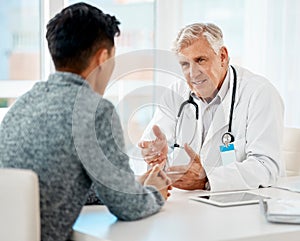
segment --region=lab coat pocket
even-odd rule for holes
[[[246,143],[246,138],[242,138],[237,140],[236,140],[233,142],[235,151],[236,159],[236,161],[241,162],[246,159],[245,147]]]

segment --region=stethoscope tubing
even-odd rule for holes
[[[179,120],[182,115],[183,110],[186,105],[191,104],[195,107],[195,113],[196,121],[195,130],[193,136],[191,140],[188,144],[190,145],[193,141],[196,135],[197,125],[198,125],[199,113],[199,108],[196,102],[194,101],[193,96],[191,91],[190,91],[188,100],[184,101],[180,106],[176,119],[174,135],[174,143],[173,148],[183,148],[177,142],[177,131]],[[234,78],[233,79],[233,86],[231,102],[229,117],[229,121],[228,132],[224,133],[222,137],[222,141],[224,145],[228,145],[228,143],[230,143],[234,141],[234,137],[232,133],[231,134],[232,128],[232,123],[234,107],[236,94],[237,76],[236,69],[232,66],[231,66],[233,73]],[[230,140],[228,142],[224,143],[223,138],[226,134],[228,139],[228,136]]]

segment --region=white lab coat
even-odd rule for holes
[[[221,138],[224,133],[228,131],[229,117],[232,93],[233,77],[232,69],[230,67],[230,85],[229,90],[225,97],[216,111],[211,125],[206,136],[205,140],[202,140],[202,125],[200,105],[199,106],[199,118],[195,138],[190,144],[195,151],[200,154],[200,158],[207,175],[210,185],[212,191],[220,191],[250,189],[269,186],[275,183],[279,175],[284,175],[284,164],[281,160],[281,148],[283,132],[283,124],[284,106],[281,98],[277,91],[269,81],[262,77],[254,74],[245,69],[235,66],[237,74],[237,86],[232,125],[232,132],[235,138],[234,144],[235,148],[236,160],[226,165],[223,165],[219,148],[222,143]],[[145,131],[142,140],[146,140],[153,139],[152,127],[155,123],[160,127],[165,134],[170,145],[174,145],[174,133],[176,118],[179,108],[183,101],[188,99],[190,90],[186,82],[180,80],[172,85],[170,91],[168,91],[162,96],[159,107],[156,110],[154,116]],[[189,143],[195,130],[195,108],[191,105],[187,105],[183,114],[182,125],[177,133],[177,142],[181,144]],[[188,163],[189,159],[187,155],[180,153],[181,163]]]

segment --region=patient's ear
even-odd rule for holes
[[[109,57],[109,54],[107,49],[103,48],[102,48],[98,50],[96,54],[96,58],[98,62],[98,64],[97,62],[98,66],[103,64]]]

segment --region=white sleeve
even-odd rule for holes
[[[185,97],[182,96],[182,93],[187,94],[189,93],[186,87],[185,83],[178,81],[165,91],[160,99],[156,105],[156,109],[154,115],[152,119],[146,128],[141,138],[141,141],[147,140],[151,140],[155,139],[152,129],[153,125],[158,125],[162,131],[166,136],[167,140],[169,144],[173,144],[175,127],[176,122],[176,118],[179,108]]]
[[[284,107],[282,100],[277,91],[271,84],[264,84],[253,93],[248,104],[245,143],[245,159],[240,162],[234,162],[226,166],[220,166],[215,168],[207,174],[212,191],[218,191],[237,190],[258,188],[260,186],[266,187],[274,184],[280,174],[284,173],[283,164],[280,157],[284,123],[283,121]]]

